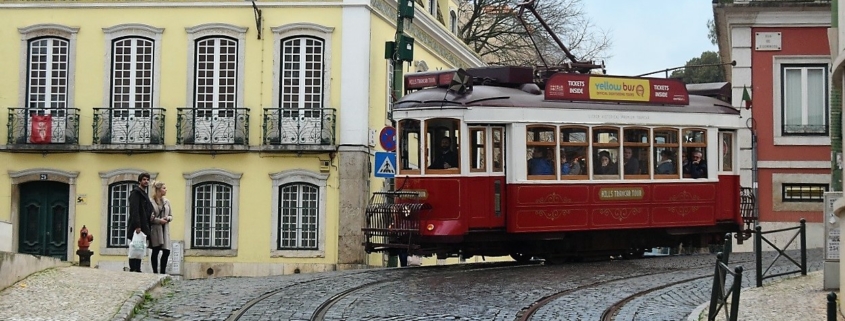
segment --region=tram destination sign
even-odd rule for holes
[[[597,75],[570,74],[558,73],[549,78],[546,83],[545,100],[561,100],[584,101],[592,100],[601,101],[610,101],[684,105],[689,104],[689,95],[683,82],[675,79],[626,77]]]

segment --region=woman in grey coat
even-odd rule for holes
[[[166,268],[171,248],[170,241],[170,237],[169,224],[172,220],[172,215],[170,203],[168,199],[164,197],[167,192],[167,187],[163,182],[159,181],[153,184],[153,195],[151,201],[154,210],[154,214],[150,222],[150,245],[152,252],[150,260],[152,267],[153,273],[157,273],[166,274]],[[161,251],[161,257],[159,262],[158,255]]]

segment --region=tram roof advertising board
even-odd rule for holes
[[[689,104],[689,95],[685,85],[682,81],[676,79],[629,77],[559,73],[551,76],[546,83],[545,100],[554,100],[587,101],[589,100],[662,104],[683,105]]]

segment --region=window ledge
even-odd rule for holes
[[[325,253],[321,250],[275,250],[271,252],[271,258],[283,258],[287,257],[294,258],[325,258]]]
[[[774,145],[814,145],[823,146],[831,144],[829,136],[774,136]]]
[[[238,257],[238,250],[236,249],[223,250],[211,249],[207,250],[205,249],[186,249],[184,255],[184,256],[189,257]]]
[[[100,255],[103,256],[127,256],[127,248],[100,248]]]

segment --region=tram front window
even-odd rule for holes
[[[455,173],[460,167],[460,152],[459,145],[460,137],[459,135],[460,121],[452,119],[431,119],[426,122],[426,131],[428,167],[431,173],[436,173],[440,170],[448,170],[448,173]]]

